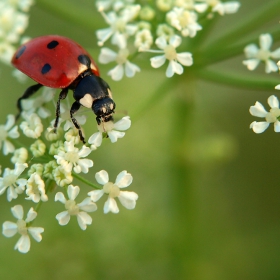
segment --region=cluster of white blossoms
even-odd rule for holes
[[[0,3],[0,61],[5,63],[9,65],[12,57],[15,52],[17,43],[24,43],[29,38],[23,37],[23,34],[28,25],[29,18],[28,13],[31,6],[34,2],[33,0],[1,0]],[[24,76],[19,71],[15,70],[13,75],[22,80]]]
[[[68,99],[61,106],[61,116],[57,133],[54,133],[52,115],[56,110],[53,102],[55,89],[44,88],[41,94],[31,99],[23,100],[22,104],[23,110],[20,123],[16,124],[14,115],[8,115],[6,123],[0,126],[0,147],[3,154],[10,159],[12,167],[2,167],[4,172],[0,171],[0,195],[5,195],[8,201],[12,202],[21,196],[27,200],[31,201],[36,205],[28,211],[27,217],[24,221],[23,206],[18,203],[11,208],[12,214],[17,220],[16,222],[8,221],[4,222],[2,232],[4,236],[11,237],[18,233],[21,236],[14,248],[23,253],[30,251],[30,235],[39,243],[45,228],[33,226],[39,208],[42,203],[50,202],[49,193],[55,192],[55,200],[64,204],[64,209],[54,217],[61,226],[67,225],[72,215],[76,216],[78,224],[83,231],[93,222],[89,213],[97,210],[96,202],[103,196],[107,196],[104,206],[104,213],[118,213],[119,209],[116,200],[117,197],[121,205],[128,209],[134,209],[138,195],[134,192],[121,190],[127,187],[132,183],[132,175],[126,171],[120,172],[114,184],[110,182],[108,173],[104,170],[97,172],[95,177],[98,184],[81,177],[81,173],[89,173],[95,163],[89,157],[95,150],[101,146],[103,141],[108,141],[114,143],[125,135],[125,131],[131,127],[131,121],[128,115],[115,122],[111,121],[97,125],[96,131],[89,137],[86,144],[82,144],[77,130],[71,121],[69,110]],[[81,200],[76,200],[80,191],[79,182],[83,182],[91,188],[86,197]],[[84,124],[88,118],[78,113],[76,117],[80,124]],[[23,142],[29,142],[28,148],[21,144],[20,138],[26,138]]]
[[[249,70],[255,70],[261,61],[265,64],[265,72],[267,73],[276,72],[280,70],[280,60],[276,63],[275,59],[280,59],[280,47],[273,51],[270,51],[273,42],[273,38],[270,34],[266,33],[267,34],[261,34],[259,38],[259,42],[260,48],[255,44],[251,44],[245,47],[244,51],[247,59],[243,61],[243,64],[246,65]],[[274,124],[274,132],[280,132],[280,114],[279,101],[276,96],[273,95],[268,98],[268,103],[270,107],[270,111],[268,112],[261,103],[257,101],[254,106],[251,106],[249,110],[250,114],[256,117],[264,118],[264,121],[254,121],[250,124],[250,128],[257,134],[264,132],[268,128],[269,124]],[[275,89],[280,90],[280,84],[276,86],[275,85]]]
[[[168,63],[166,74],[167,77],[172,77],[175,73],[181,75],[184,70],[184,66],[191,66],[193,63],[193,58],[191,53],[186,51],[180,52],[180,49],[185,50],[189,40],[194,37],[203,29],[199,22],[200,18],[205,18],[212,19],[215,13],[222,15],[234,13],[239,9],[240,3],[237,1],[224,2],[219,0],[164,0],[150,1],[143,4],[144,1],[124,0],[105,0],[96,2],[97,9],[103,17],[108,27],[96,31],[98,45],[102,47],[99,57],[99,62],[105,64],[113,62],[118,64],[107,73],[113,80],[118,81],[122,79],[125,75],[128,77],[134,77],[137,72],[140,72],[140,67],[130,61],[137,56],[142,58],[149,53],[154,53],[161,54],[150,58],[150,63],[153,68],[158,68],[164,65],[167,60]],[[111,43],[113,49],[104,46],[107,41]]]

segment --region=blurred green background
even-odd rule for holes
[[[153,105],[145,106],[146,102],[165,80],[165,66],[159,70],[152,69],[147,63],[142,72],[131,79],[125,78],[119,82],[113,82],[106,74],[114,65],[99,65],[103,77],[111,86],[117,106],[117,114],[120,118],[126,110],[132,117],[132,127],[127,132],[125,137],[114,144],[107,142],[91,155],[96,164],[86,178],[94,181],[94,173],[104,168],[108,171],[113,182],[120,171],[125,170],[133,174],[134,182],[128,189],[139,194],[136,207],[132,212],[120,206],[120,213],[104,215],[102,211],[104,200],[98,201],[99,211],[92,214],[93,224],[82,232],[74,217],[65,228],[58,225],[55,215],[63,210],[63,204],[52,202],[54,195],[50,194],[48,203],[44,203],[34,225],[45,227],[41,244],[32,240],[31,251],[26,255],[13,250],[18,237],[0,239],[0,279],[137,279],[244,280],[280,280],[280,240],[279,135],[270,127],[267,132],[257,136],[249,128],[249,124],[256,119],[249,114],[248,109],[258,100],[267,107],[266,99],[272,94],[277,95],[278,91],[258,91],[207,82],[186,77],[184,85],[176,86],[176,77],[170,85],[169,94],[155,99]],[[91,0],[69,1],[39,0],[31,9],[29,26],[25,34],[34,37],[46,34],[59,34],[72,38],[86,48],[97,58],[100,50],[96,46],[95,30],[106,26]],[[1,64],[0,117],[1,123],[5,123],[7,114],[16,113],[15,102],[27,86],[32,84],[31,79],[22,85],[11,77],[11,68]],[[243,0],[239,13],[220,18],[209,37],[210,41],[231,30],[235,24],[252,12],[265,6],[264,1]],[[265,78],[264,65],[260,65],[257,71],[249,73],[241,63],[244,58],[243,54],[235,58],[215,65],[215,69],[229,73],[243,73],[252,77],[259,75]],[[10,211],[13,205],[23,203],[26,212],[33,204],[21,198],[8,203],[4,194],[0,199],[1,223],[7,220],[14,220]],[[270,27],[280,26],[278,17],[263,23],[263,27],[254,31],[255,38],[268,31]],[[56,9],[66,4],[75,7],[72,17]],[[94,115],[89,113],[85,130],[90,131],[95,124]],[[11,166],[8,159],[1,156],[1,167]],[[89,22],[88,27],[78,25],[79,19]],[[89,191],[89,187],[84,186],[80,199]],[[194,105],[183,107],[189,101]],[[278,78],[278,72],[270,75]],[[273,50],[280,45],[275,42]],[[87,10],[83,15],[79,10]]]

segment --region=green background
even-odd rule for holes
[[[92,213],[93,224],[83,231],[79,228],[75,216],[65,228],[58,225],[55,215],[63,210],[63,204],[53,202],[54,194],[49,194],[49,202],[43,204],[34,225],[44,227],[43,239],[39,244],[32,239],[31,250],[27,255],[12,250],[18,238],[0,238],[0,279],[138,279],[243,280],[280,280],[279,254],[280,240],[279,136],[271,127],[261,135],[254,134],[249,128],[249,124],[256,119],[249,114],[248,109],[258,100],[268,108],[266,100],[270,95],[279,93],[271,87],[271,91],[249,89],[217,83],[208,82],[188,77],[189,68],[185,68],[186,76],[183,82],[176,77],[170,81],[167,94],[157,95],[150,105],[149,100],[166,79],[164,72],[167,65],[157,70],[150,68],[148,59],[144,63],[137,59],[133,61],[144,69],[132,79],[126,78],[114,83],[106,74],[114,65],[99,65],[102,76],[111,86],[117,106],[117,117],[122,117],[125,111],[132,117],[132,127],[127,132],[125,137],[114,144],[107,142],[91,155],[95,164],[86,178],[95,182],[94,174],[103,168],[109,172],[111,181],[123,170],[130,172],[135,180],[127,190],[134,191],[140,195],[135,209],[131,212],[120,205],[120,214],[102,214],[104,198],[98,202],[99,211]],[[94,1],[66,1],[40,0],[31,9],[29,26],[25,34],[32,37],[48,34],[60,34],[71,38],[80,43],[97,58],[99,53],[96,43],[95,30],[106,26],[94,6]],[[7,114],[16,112],[15,104],[18,97],[32,81],[21,84],[11,77],[11,67],[1,65],[0,114],[1,123],[5,123]],[[243,0],[238,14],[221,17],[209,37],[209,41],[213,41],[223,34],[227,33],[252,12],[260,10],[268,3],[279,1],[264,1]],[[242,63],[244,54],[213,66],[220,72],[268,78],[264,71],[264,65],[260,65],[255,72],[249,73]],[[34,205],[22,197],[7,203],[5,193],[0,199],[1,223],[8,220],[14,221],[9,208],[21,202],[25,210]],[[250,35],[256,39],[272,27],[279,26],[279,17],[273,17]],[[95,131],[95,116],[89,111],[85,131]],[[81,201],[91,188],[77,183],[83,188],[79,197]],[[8,159],[1,156],[2,167],[11,166]],[[278,80],[278,72],[268,75]],[[280,44],[274,43],[273,50]],[[64,13],[63,6],[68,8]],[[68,16],[69,8],[72,14]]]

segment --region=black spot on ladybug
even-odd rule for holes
[[[91,61],[89,57],[86,55],[79,55],[78,57],[78,61],[82,64],[86,65],[89,69],[90,67]]]
[[[44,74],[48,73],[51,69],[52,68],[50,64],[46,63],[43,67],[42,66],[41,73]]]
[[[54,40],[52,41],[51,42],[47,44],[47,48],[50,49],[52,49],[56,47],[59,43],[58,41]]]
[[[19,50],[16,55],[16,59],[19,59],[22,54],[23,54],[26,49],[26,46],[22,46]]]

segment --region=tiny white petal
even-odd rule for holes
[[[69,211],[64,211],[56,215],[56,219],[58,220],[59,224],[63,226],[68,224],[68,223],[70,220],[70,216],[68,212]]]
[[[124,74],[124,70],[123,65],[119,64],[118,65],[109,71],[108,74],[113,80],[117,81],[121,80]]]
[[[99,147],[101,145],[102,141],[102,133],[100,132],[96,132],[98,133],[95,133],[89,138],[88,143],[97,146],[95,147]]]
[[[157,56],[150,58],[151,64],[152,67],[154,68],[158,68],[160,67],[165,63],[166,59],[165,55],[159,55],[161,56]]]
[[[274,95],[271,95],[268,99],[268,103],[271,108],[279,108],[279,102],[278,98]]]
[[[102,170],[100,171],[95,174],[95,178],[98,183],[102,185],[104,185],[109,182],[109,177],[108,173],[104,170]]]
[[[16,244],[14,248],[15,250],[16,248],[19,252],[23,253],[27,253],[30,249],[30,239],[28,235],[22,235]]]
[[[125,191],[121,191],[119,196],[118,198],[123,206],[128,209],[134,209],[136,205],[136,201],[138,198],[138,194],[137,194],[134,192]]]
[[[252,115],[258,117],[264,117],[266,116],[268,112],[266,111],[264,107],[261,103],[257,101],[255,104],[255,105],[250,107],[249,111],[251,114]]]
[[[68,196],[70,200],[75,200],[75,199],[78,195],[80,191],[80,188],[77,186],[69,185],[67,191]]]
[[[172,35],[174,36],[171,36],[169,43],[171,45],[175,48],[176,48],[181,44],[182,40],[182,39],[181,37],[177,35]]]
[[[276,132],[280,132],[280,122],[277,120],[274,124],[274,131]]]
[[[11,213],[12,211],[13,216],[19,220],[22,220],[23,218],[23,207],[21,205],[17,205],[11,208]]]
[[[117,139],[122,138],[125,136],[125,133],[123,132],[112,130],[113,131],[108,131],[108,135],[112,143],[118,142],[117,141]]]
[[[84,230],[88,227],[86,226],[92,224],[92,219],[90,215],[85,212],[79,212],[77,215],[77,220],[79,225],[82,230]]]
[[[269,59],[265,61],[265,72],[267,73],[276,72],[278,71],[278,67],[276,63],[273,60]]]
[[[167,44],[166,40],[164,36],[160,36],[162,37],[157,38],[155,42],[158,47],[158,48],[163,49],[167,46]]]
[[[30,227],[29,226],[28,231],[30,234],[34,239],[35,240],[38,242],[40,242],[42,239],[41,233],[45,232],[43,231],[45,230],[41,227]]]
[[[18,228],[17,224],[9,221],[7,221],[3,223],[2,230],[3,235],[7,237],[11,237],[15,235],[17,232]]]
[[[265,50],[269,50],[272,44],[272,37],[271,35],[267,33],[268,34],[261,34],[259,40],[259,42],[261,49]]]
[[[116,202],[114,198],[108,197],[108,198],[104,205],[104,209],[103,209],[105,214],[109,212],[116,213],[120,212],[119,211],[119,209]]]
[[[114,129],[123,131],[129,129],[131,125],[131,121],[129,116],[125,116],[127,117],[124,117],[120,120],[115,123],[114,124]]]
[[[64,204],[66,203],[66,199],[63,193],[61,192],[57,192],[59,193],[56,193],[55,197],[55,201],[59,201]]]
[[[251,58],[253,59],[244,60],[242,63],[247,66],[247,69],[251,71],[255,69],[256,69],[256,68],[259,64],[260,60],[258,59]]]
[[[116,179],[115,183],[119,188],[123,188],[127,187],[131,184],[133,179],[132,175],[125,170],[118,174],[118,175]]]
[[[280,57],[280,48],[275,49],[277,50],[271,52],[271,57],[275,59],[279,59]]]
[[[270,123],[264,122],[257,122],[255,121],[251,123],[250,127],[254,132],[258,134],[263,132],[268,128],[269,124]]]
[[[29,222],[33,221],[37,216],[37,212],[35,212],[33,208],[32,206],[27,214],[27,217],[25,221],[28,223]]]
[[[185,53],[178,53],[177,55],[177,59],[181,64],[185,66],[189,66],[193,64],[193,61],[192,54],[188,52],[183,52]]]
[[[88,194],[93,202],[95,202],[99,200],[103,195],[104,193],[103,189],[101,190],[95,190],[88,193]]]
[[[88,197],[84,199],[81,203],[77,204],[81,210],[88,212],[93,212],[97,210],[97,207],[95,203],[91,201],[91,199],[92,198]]]

